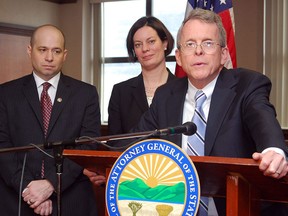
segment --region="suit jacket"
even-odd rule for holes
[[[109,134],[112,135],[117,134],[128,133],[132,128],[136,126],[140,119],[142,115],[149,107],[146,96],[143,78],[142,73],[138,75],[138,76],[117,84],[113,88],[110,99],[108,109],[109,117],[108,122],[108,126]],[[177,78],[170,72],[168,68],[169,73],[167,83]]]
[[[284,141],[283,133],[279,124],[275,117],[276,114],[273,106],[269,101],[269,96],[271,88],[271,82],[267,77],[257,72],[253,72],[245,69],[241,69],[227,70],[225,67],[220,73],[218,78],[212,95],[205,136],[205,155],[210,156],[215,156],[247,158],[251,158],[254,152],[259,152],[271,146],[281,148],[287,153],[287,148]],[[188,82],[187,78],[181,78],[168,83],[157,90],[150,108],[142,117],[138,125],[133,131],[148,131],[181,125],[182,123],[184,101],[188,86]],[[162,137],[180,146],[182,134],[170,136]],[[216,200],[217,207],[219,215],[225,215],[225,207],[221,201]],[[287,210],[286,213],[278,215],[287,215]],[[273,215],[277,211],[272,211]]]
[[[35,81],[32,74],[22,78],[0,85],[0,148],[28,146],[29,143],[40,144],[47,142],[70,140],[83,136],[95,137],[100,135],[100,112],[99,108],[98,95],[95,87],[61,74],[52,111],[47,137],[45,141],[42,123],[42,117],[40,103]],[[3,199],[0,199],[0,209],[1,215],[8,216],[16,215],[18,208],[18,196],[30,181],[40,179],[41,165],[42,158],[45,160],[45,178],[51,182],[56,190],[58,185],[55,166],[55,160],[45,155],[38,150],[32,150],[27,152],[26,160],[24,153],[11,153],[0,155],[0,193]],[[61,190],[62,211],[61,215],[65,216],[96,215],[96,203],[92,186],[87,177],[82,174],[83,168],[68,159],[64,158]],[[33,212],[26,203],[22,201],[21,215],[34,215]],[[56,204],[57,198],[56,194],[52,194],[51,198],[53,202],[53,215],[56,215],[57,208]],[[19,192],[22,167],[25,167],[22,187]],[[75,147],[81,149],[86,148],[95,149],[95,145],[83,145]],[[53,150],[49,149],[45,151],[53,156]]]

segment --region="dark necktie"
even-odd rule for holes
[[[204,92],[200,90],[199,89],[196,93],[195,98],[195,112],[193,117],[192,120],[196,125],[197,126],[197,130],[195,134],[191,136],[188,137],[187,147],[187,152],[189,155],[200,156],[204,156],[205,133],[206,131],[206,119],[204,114],[202,105],[206,99],[206,96]],[[207,216],[208,214],[208,197],[205,197],[201,196],[199,208],[197,216]]]
[[[43,123],[43,125],[45,140],[47,135],[52,109],[52,102],[50,96],[49,98],[48,90],[51,85],[50,83],[46,82],[45,82],[41,85],[43,85],[43,89],[41,95],[41,104]],[[42,160],[41,171],[41,177],[43,180],[45,173],[45,166],[44,159]]]
[[[41,95],[41,103],[42,115],[43,121],[44,135],[46,139],[49,123],[51,115],[52,109],[52,104],[50,96],[49,98],[48,89],[50,88],[51,84],[47,82],[46,82],[41,85],[43,85],[43,89]]]

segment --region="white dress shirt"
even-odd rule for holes
[[[53,106],[56,95],[58,85],[60,78],[60,72],[48,81],[51,85],[49,89],[48,88],[48,93],[51,99],[52,104]],[[40,102],[41,98],[41,94],[43,89],[43,85],[42,84],[46,81],[41,78],[34,72],[33,71],[33,75],[36,83],[39,99]]]

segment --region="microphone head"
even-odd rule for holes
[[[187,130],[185,130],[187,131],[183,133],[184,135],[189,136],[195,134],[197,130],[197,127],[195,123],[191,122],[187,122],[182,125],[185,126]]]

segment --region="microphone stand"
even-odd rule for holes
[[[61,177],[63,172],[63,151],[65,147],[70,146],[86,144],[90,144],[97,143],[102,144],[108,141],[112,141],[126,139],[134,138],[143,137],[143,139],[146,139],[155,133],[155,131],[148,131],[146,132],[132,133],[116,135],[108,136],[104,136],[96,138],[84,138],[73,140],[68,141],[50,142],[42,144],[34,145],[36,144],[30,144],[26,146],[6,148],[0,149],[0,153],[19,152],[32,150],[36,148],[41,149],[49,149],[53,148],[53,153],[55,161],[57,180],[57,216],[61,216],[61,187],[62,181]]]
[[[54,155],[56,167],[56,171],[58,180],[57,193],[57,210],[58,214],[56,215],[60,216],[61,214],[61,176],[63,172],[63,152],[65,144],[63,146],[63,142],[62,144],[56,143],[56,145],[54,144],[50,144],[53,148]],[[101,137],[95,140],[94,142],[104,142],[115,140],[120,140],[125,139],[136,138],[140,136],[141,137],[137,139],[128,145],[129,146],[130,146],[145,139],[146,139],[157,136],[158,131],[151,131],[147,132],[139,133],[135,134],[135,133],[131,134],[121,135]],[[91,139],[84,140],[80,139],[82,140],[75,140],[75,145],[79,143],[82,144],[87,144],[91,143],[91,140],[93,142]],[[47,149],[47,145],[46,143],[46,147]]]
[[[86,137],[78,139],[66,141],[50,142],[42,144],[29,144],[26,146],[16,147],[6,148],[0,149],[0,153],[19,152],[31,150],[34,150],[35,148],[42,149],[50,149],[58,146],[62,146],[65,148],[66,146],[70,146],[86,144],[92,144],[96,143],[101,144],[105,143],[109,141],[115,141],[124,139],[128,139],[142,137],[150,134],[156,132],[154,131],[148,131],[144,132],[131,133],[116,135],[104,136],[92,138],[90,137]]]
[[[95,138],[86,137],[73,140],[53,142],[49,142],[42,144],[34,145],[36,144],[31,144],[27,146],[8,148],[0,149],[0,153],[15,152],[26,151],[31,150],[37,148],[41,150],[42,148],[49,149],[53,148],[53,151],[55,162],[57,178],[58,182],[57,187],[57,215],[60,216],[61,214],[61,186],[62,182],[61,178],[63,171],[63,151],[66,146],[72,146],[82,144],[91,144],[96,143],[104,145],[112,149],[116,149],[111,146],[105,145],[106,142],[111,141],[122,140],[124,139],[139,138],[123,148],[126,148],[140,141],[153,137],[165,135],[171,135],[181,133],[185,135],[191,135],[196,132],[196,125],[190,122],[186,122],[181,126],[175,127],[171,127],[166,129],[150,131],[143,132],[122,134],[118,135],[106,136]]]
[[[61,214],[61,192],[62,178],[61,178],[63,171],[63,153],[64,147],[62,146],[57,146],[53,148],[54,157],[56,169],[57,181],[57,215],[60,216]]]

